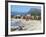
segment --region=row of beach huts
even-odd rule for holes
[[[30,20],[28,19],[33,20],[40,20],[41,18],[41,16],[32,16],[29,14],[25,16],[18,15],[14,16],[12,16],[12,18],[19,19],[23,19]]]

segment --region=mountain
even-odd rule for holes
[[[36,8],[32,8],[27,12],[24,13],[20,12],[15,11],[17,12],[11,12],[11,15],[14,16],[19,15],[24,16],[28,14],[35,15],[36,15],[40,16],[41,14],[41,9]]]
[[[34,15],[37,16],[35,15],[40,16],[41,14],[41,9],[35,8],[31,8],[33,9],[29,10],[28,14]]]

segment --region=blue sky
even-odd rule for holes
[[[11,5],[11,12],[17,12],[22,13],[26,13],[32,8],[36,8],[40,9],[42,7],[38,6],[28,6],[16,5]]]

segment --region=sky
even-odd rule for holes
[[[32,8],[36,8],[40,9],[42,7],[38,6],[28,6],[16,5],[11,5],[11,12],[17,12],[22,13],[26,13]]]

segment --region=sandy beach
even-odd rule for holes
[[[20,22],[20,24],[18,23],[16,25],[19,24],[19,25],[21,24],[22,26],[24,26],[24,27],[22,27],[23,28],[23,30],[26,30],[26,31],[34,31],[34,30],[40,30],[41,29],[41,21],[40,20],[28,20],[27,22],[25,19],[12,19],[13,21],[19,21]],[[17,27],[12,25],[11,28],[16,27]],[[21,21],[21,22],[20,21]],[[22,23],[22,24],[21,23]]]

